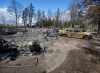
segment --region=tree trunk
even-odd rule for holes
[[[100,17],[98,20],[98,33],[100,33]]]
[[[16,27],[18,23],[17,21],[18,21],[17,17],[17,13],[15,11],[16,23]]]
[[[17,18],[16,20],[16,27],[17,25]]]

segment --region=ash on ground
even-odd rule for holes
[[[32,45],[32,42],[37,41],[38,41],[40,45],[42,48],[46,47],[56,39],[58,38],[54,36],[48,37],[47,36],[46,31],[47,33],[47,29],[39,29],[41,28],[37,29],[39,28],[35,29],[31,28],[33,29],[28,29],[28,30],[25,35],[24,33],[20,31],[15,34],[11,35],[6,35],[4,36],[3,34],[3,39],[5,39],[13,44],[17,45],[19,50],[24,49],[25,50],[29,50],[29,46]]]

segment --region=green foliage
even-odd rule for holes
[[[50,17],[46,22],[45,26],[48,27],[52,26],[53,22],[52,24],[52,21]]]
[[[60,17],[60,10],[59,7],[56,13],[56,20],[59,21]]]
[[[49,18],[50,19],[41,20],[36,22],[36,26],[41,28],[44,27],[48,27],[52,26],[53,23],[51,19]]]
[[[64,26],[68,28],[69,26],[70,28],[70,22],[64,22]]]
[[[86,24],[83,24],[82,27],[82,31],[86,31],[88,27]]]
[[[55,27],[59,27],[60,25],[61,24],[59,20],[54,20],[55,24],[54,22]]]
[[[60,27],[61,25],[60,17],[61,13],[60,14],[60,9],[58,7],[58,11],[57,9],[56,13],[54,21],[53,19],[54,23],[54,27]]]
[[[61,26],[60,15],[60,10],[59,8],[56,12],[55,19],[52,20],[51,17],[52,14],[50,10],[48,10],[48,18],[46,18],[45,13],[44,11],[40,11],[40,9],[37,13],[37,19],[36,26],[41,27],[49,27],[53,26],[56,27],[60,27]]]

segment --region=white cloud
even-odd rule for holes
[[[65,21],[69,21],[71,17],[70,16],[70,11],[64,11],[61,16],[61,20]]]
[[[6,24],[11,24],[15,22],[12,22],[12,19],[14,21],[15,18],[14,15],[13,11],[11,15],[11,12],[9,12],[7,7],[3,7],[1,8],[0,9],[0,17],[3,16],[6,18]],[[70,19],[70,11],[66,10],[67,11],[63,11],[61,15],[60,20],[65,21],[69,21]],[[21,16],[19,19],[19,24],[22,25],[23,25],[22,18]],[[33,17],[33,25],[37,20],[36,19],[35,21]],[[55,15],[51,17],[51,19],[55,19]],[[0,22],[1,23],[3,23],[1,19]]]
[[[4,8],[0,8],[0,16],[5,16],[5,17],[8,21],[9,17],[8,19],[9,12],[8,12],[6,7]]]
[[[13,15],[10,14],[12,13],[9,12],[7,7],[3,7],[1,8],[0,9],[0,17],[5,17],[5,20],[7,23],[11,23],[9,21],[13,20],[11,19],[15,17],[13,16],[15,14],[12,12]],[[0,23],[2,23],[2,20],[0,20]]]
[[[60,20],[64,22],[66,21],[70,21],[71,17],[70,16],[70,12],[71,11],[67,10],[62,12],[61,11]],[[55,14],[54,12],[54,14],[51,18],[51,19],[55,19],[56,12]]]
[[[6,24],[14,24],[15,22],[15,17],[14,12],[9,12],[7,7],[3,7],[1,8],[0,9],[0,18],[3,16],[4,17],[5,17]],[[23,23],[22,22],[22,18],[20,16],[19,20],[19,24]],[[2,23],[4,22],[0,19],[0,24],[1,23]]]
[[[15,22],[15,16],[13,12],[9,12],[7,7],[3,7],[1,8],[0,9],[0,18],[3,16],[4,17],[5,17],[6,24],[14,24]],[[18,23],[19,21],[19,25],[23,25],[23,22],[21,21],[23,21],[21,16],[20,18],[19,16]],[[0,25],[1,24],[4,22],[0,19]],[[35,23],[36,22],[33,18],[33,23]]]

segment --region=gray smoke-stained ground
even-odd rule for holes
[[[0,68],[0,73],[100,73],[100,57],[99,53],[100,49],[100,38],[92,40],[87,40],[71,38],[61,37],[59,35],[58,39],[55,37],[46,37],[43,33],[48,29],[40,29],[36,28],[38,29],[29,29],[27,33],[27,35],[23,35],[23,33],[21,32],[19,32],[13,35],[3,36],[6,40],[11,42],[16,45],[18,45],[18,49],[21,50],[29,50],[29,45],[31,45],[34,40],[38,40],[40,45],[42,48],[46,47],[47,51],[45,54],[38,55],[38,65],[33,67],[14,68]],[[29,55],[19,57],[14,61],[10,61],[9,63],[8,59],[4,61],[0,62],[0,66],[11,65],[21,65],[34,64],[36,63],[35,60],[32,59],[37,56],[32,56],[31,54]]]

